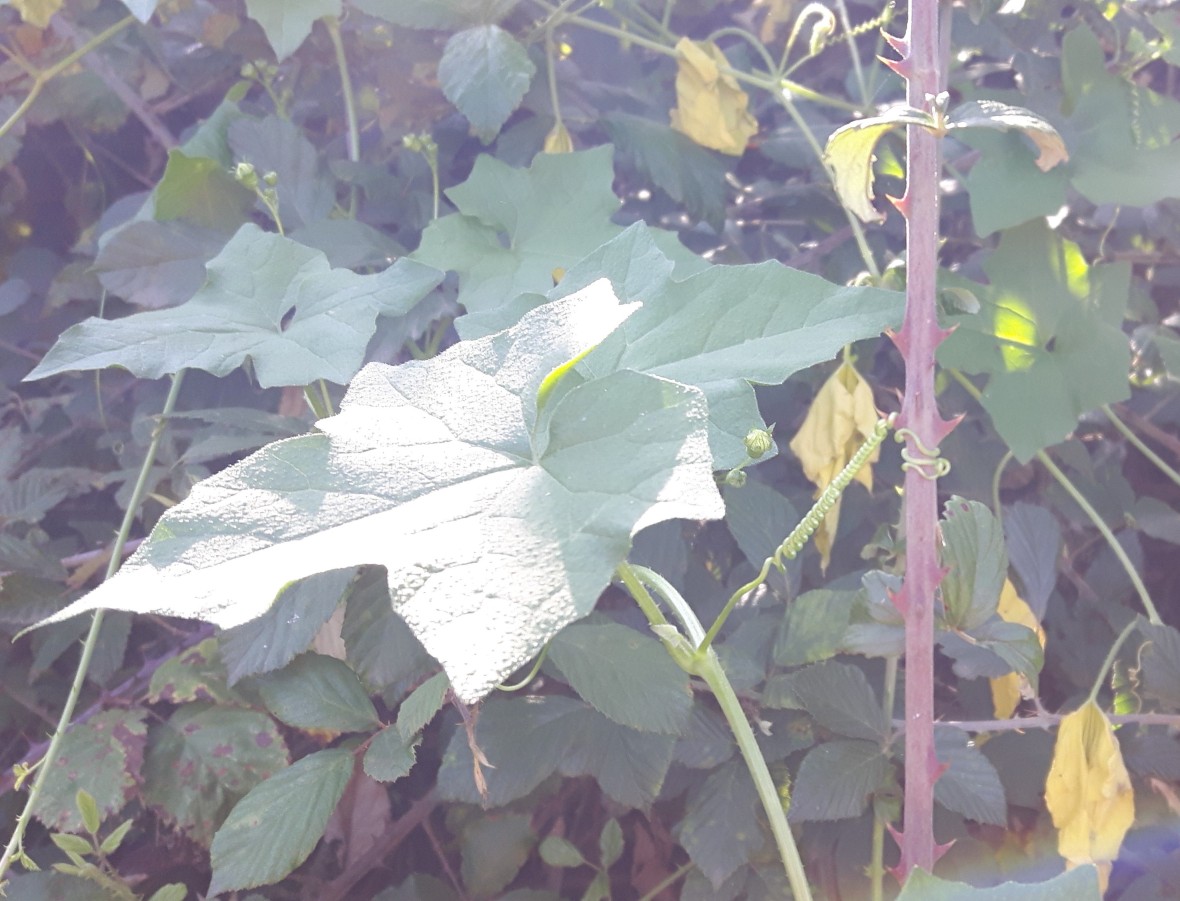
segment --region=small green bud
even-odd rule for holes
[[[773,438],[771,433],[768,429],[752,428],[746,435],[744,439],[745,449],[751,459],[758,459],[765,455],[773,446]]]
[[[245,187],[251,190],[257,189],[259,181],[257,173],[254,166],[248,162],[239,162],[232,171],[233,177],[241,184]]]
[[[725,484],[735,488],[739,488],[744,487],[747,481],[747,474],[743,471],[739,469],[735,469],[728,472],[724,479]]]
[[[263,175],[262,180],[267,186],[274,187],[278,181],[278,174],[274,171],[269,171]]]
[[[256,78],[258,74],[257,68],[253,62],[246,62],[241,66],[240,73],[241,77],[251,79]]]

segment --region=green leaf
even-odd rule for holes
[[[1180,708],[1180,630],[1164,624],[1153,624],[1140,620],[1139,629],[1146,642],[1142,655],[1143,675],[1146,693],[1173,707]]]
[[[484,803],[474,784],[471,752],[462,729],[456,731],[446,752],[438,778],[439,794],[446,799],[496,807],[527,795],[555,771],[567,776],[592,775],[610,798],[629,807],[646,807],[652,803],[659,791],[671,761],[674,742],[672,737],[636,731],[613,723],[582,702],[561,695],[536,698],[491,699],[482,706],[476,733],[477,743],[492,767],[484,769],[489,794]]]
[[[949,571],[939,586],[949,628],[969,631],[983,624],[995,614],[1008,566],[1002,528],[988,507],[978,502],[952,496],[946,503],[940,529],[942,537],[941,562]]]
[[[745,557],[756,570],[760,569],[765,560],[774,554],[790,532],[799,523],[800,517],[794,507],[780,492],[760,481],[751,480],[740,489],[727,486],[723,491],[726,507],[726,524]]]
[[[147,901],[186,901],[188,894],[188,887],[183,883],[171,883],[156,890]]]
[[[445,673],[437,673],[416,688],[402,703],[398,712],[396,727],[404,742],[410,742],[428,725],[442,707],[450,684]]]
[[[549,835],[540,844],[539,851],[541,858],[548,866],[562,868],[573,868],[588,864],[576,846],[564,838],[556,835]]]
[[[214,701],[235,703],[241,700],[229,687],[226,681],[226,671],[221,659],[218,639],[210,637],[163,662],[151,676],[148,689],[148,700],[153,703],[165,702],[176,704],[191,701]]]
[[[248,211],[254,202],[254,195],[236,182],[219,160],[200,156],[191,156],[179,149],[172,149],[169,153],[165,171],[153,193],[155,216],[158,220],[165,221],[183,218],[195,225],[209,229],[226,230],[236,228],[246,220]]]
[[[314,21],[328,16],[339,17],[342,11],[341,0],[246,0],[247,14],[261,26],[280,63],[298,49],[310,34]]]
[[[361,573],[349,594],[342,631],[348,664],[373,688],[383,689],[400,680],[426,675],[438,668],[402,618],[393,611],[385,572],[380,567],[366,567]]]
[[[121,0],[124,6],[141,22],[145,24],[149,21],[159,4],[159,0]]]
[[[569,685],[600,712],[616,722],[638,730],[678,735],[685,727],[692,705],[688,675],[672,660],[659,641],[621,624],[604,622],[600,623],[575,623],[562,630],[550,641],[548,659],[559,669]]]
[[[411,771],[416,759],[415,748],[418,736],[414,736],[409,740],[404,739],[395,726],[390,726],[374,735],[364,756],[363,766],[366,774],[379,782],[392,782],[405,776]]]
[[[791,604],[776,637],[773,654],[775,663],[781,666],[794,666],[826,660],[841,651],[857,596],[856,592],[820,589],[807,592],[796,598]]]
[[[1022,586],[1021,596],[1039,620],[1043,619],[1048,601],[1057,580],[1057,562],[1062,542],[1060,526],[1052,513],[1045,507],[1019,502],[1005,510],[1003,520],[1007,554]]]
[[[622,829],[617,819],[612,817],[604,825],[599,837],[599,843],[600,865],[604,870],[608,870],[618,861],[622,854],[625,846],[625,841]]]
[[[897,901],[1101,901],[1102,895],[1096,869],[1090,865],[1081,865],[1046,882],[1029,884],[1010,882],[988,888],[976,888],[964,883],[945,880],[917,869],[911,871]]]
[[[101,825],[101,819],[96,800],[90,793],[83,788],[79,788],[75,794],[75,808],[80,814],[84,829],[92,835],[96,835]]]
[[[220,648],[230,685],[247,676],[268,673],[281,669],[309,647],[316,634],[337,608],[356,571],[350,568],[316,574],[294,582],[282,589],[273,605],[258,618],[224,631],[220,637]]]
[[[321,155],[317,149],[305,136],[303,131],[291,121],[275,114],[261,119],[244,117],[230,124],[226,138],[236,160],[251,163],[259,174],[274,172],[277,177],[276,190],[279,202],[279,214],[288,235],[295,229],[320,223],[326,219],[335,204],[335,184],[322,172]]]
[[[976,233],[981,237],[1057,212],[1066,202],[1066,193],[1069,182],[1068,167],[1056,167],[1048,172],[1042,172],[1036,164],[1033,154],[1018,134],[981,133],[956,134],[956,138],[980,153],[980,157],[968,174],[966,180],[972,218]]]
[[[1032,141],[1038,152],[1036,166],[1045,173],[1069,158],[1062,138],[1051,124],[1031,111],[992,100],[974,100],[963,103],[948,113],[947,120],[948,132],[964,129],[983,129],[995,131],[1018,131]]]
[[[684,818],[676,828],[677,838],[696,866],[711,882],[715,890],[764,845],[765,837],[759,818],[760,808],[757,792],[744,763],[739,760],[732,760],[714,771],[690,796]]]
[[[730,166],[723,156],[708,150],[666,124],[624,113],[610,113],[601,119],[619,152],[632,158],[637,170],[684,207],[689,216],[704,221],[720,233],[725,221],[727,192],[726,179]]]
[[[80,836],[69,833],[53,833],[49,836],[54,845],[64,852],[71,856],[71,859],[88,857],[93,851],[90,841]]]
[[[1175,544],[1180,544],[1180,513],[1163,501],[1155,497],[1145,496],[1136,499],[1134,506],[1127,514],[1134,526],[1145,534],[1155,538]]]
[[[256,786],[236,804],[215,836],[211,845],[212,878],[207,894],[211,897],[220,893],[277,882],[290,873],[308,857],[323,835],[328,822],[352,776],[355,762],[353,750],[334,748],[310,754]]]
[[[901,107],[890,110],[881,116],[859,119],[839,128],[829,137],[823,158],[831,173],[834,186],[843,205],[853,212],[864,222],[882,222],[886,218],[873,207],[872,166],[876,144],[883,135],[896,127],[912,125],[934,129],[934,119],[923,111]]]
[[[697,390],[626,370],[573,389],[556,406],[544,427],[535,431],[533,402],[539,382],[557,365],[597,341],[627,314],[602,282],[599,287],[531,312],[514,330],[458,345],[434,359],[391,367],[372,363],[353,381],[339,415],[319,422],[322,433],[277,443],[195,487],[188,497],[165,514],[151,536],[116,576],[57,616],[64,619],[96,606],[198,617],[229,627],[262,614],[285,583],[316,572],[373,562],[386,566],[396,609],[446,670],[458,695],[469,702],[480,698],[536,653],[561,627],[589,613],[627,551],[633,532],[669,518],[714,519],[722,513],[706,442],[704,401]]]
[[[1088,410],[1128,397],[1129,345],[1121,327],[1130,287],[1130,266],[1123,262],[1088,267],[1079,247],[1051,231],[1042,220],[1004,231],[998,248],[982,266],[991,283],[987,286],[945,275],[942,284],[966,286],[982,301],[979,314],[948,317],[958,329],[938,348],[939,363],[989,377],[981,399],[996,428],[1019,461],[1027,462],[1038,450],[1061,441],[1075,428],[1078,418]]]
[[[942,650],[954,660],[954,672],[962,678],[995,678],[1010,672],[1017,672],[1026,677],[1035,687],[1043,661],[1043,650],[1035,632],[1022,625],[1008,622],[995,615],[986,622],[961,635],[953,632],[938,632],[937,641]]]
[[[190,299],[204,283],[206,275],[205,265],[226,243],[225,233],[179,220],[163,222],[150,219],[130,222],[105,236],[93,266],[104,288],[136,306],[152,309],[175,306]],[[240,219],[231,227],[238,227]]]
[[[145,709],[135,707],[127,709],[113,709],[100,712],[85,722],[71,726],[62,738],[56,758],[45,780],[33,814],[52,831],[81,832],[86,826],[76,802],[78,789],[85,789],[93,798],[102,819],[115,815],[121,810],[135,791],[143,757],[147,731]]]
[[[944,807],[977,822],[1003,827],[1007,825],[1007,804],[1003,786],[993,763],[969,742],[967,734],[953,727],[938,727],[934,735],[938,760],[948,767],[934,784],[935,799]]]
[[[676,279],[662,277],[640,296],[627,293],[626,284],[637,281],[626,268],[620,280],[609,270],[604,270],[621,299],[642,300],[642,308],[589,354],[577,370],[587,377],[598,377],[620,369],[632,369],[701,388],[709,401],[710,445],[716,469],[730,468],[747,459],[744,439],[750,428],[762,424],[752,384],[779,384],[795,372],[833,357],[848,343],[875,336],[901,321],[902,295],[873,288],[842,287],[771,261],[746,266],[713,266],[685,277],[677,266]],[[638,224],[612,241],[619,247],[608,255],[618,259],[626,246],[647,260],[655,253],[652,234]],[[570,270],[554,292],[573,291],[591,277],[591,270],[579,266]],[[656,272],[667,273],[667,264]]]
[[[114,854],[121,846],[123,841],[134,825],[134,819],[127,819],[122,822],[103,839],[100,845],[100,851],[104,854]]]
[[[1066,96],[1064,106],[1072,111],[1062,129],[1071,149],[1072,186],[1094,204],[1146,206],[1165,198],[1180,197],[1180,146],[1172,138],[1180,129],[1180,101],[1141,86],[1107,69],[1106,55],[1095,34],[1083,24],[1070,30],[1064,37],[1061,54],[1061,77]]]
[[[289,758],[285,743],[274,721],[261,712],[196,703],[181,706],[162,724],[152,727],[144,768],[144,800],[198,844],[208,846],[217,828],[235,802],[260,782],[286,766]]]
[[[440,282],[441,274],[408,260],[400,260],[382,273],[364,276],[331,268],[323,254],[247,223],[207,266],[208,280],[191,300],[177,308],[136,314],[117,320],[90,319],[67,330],[26,379],[34,380],[69,371],[121,366],[139,377],[152,379],[187,368],[200,368],[222,377],[250,360],[261,386],[306,385],[320,378],[342,384],[348,382],[360,366],[378,315],[397,315],[407,311]]]
[[[499,308],[526,292],[543,294],[553,287],[556,273],[570,267],[624,230],[610,221],[620,204],[611,187],[614,177],[611,146],[567,154],[539,154],[528,169],[515,169],[483,153],[477,157],[469,179],[445,192],[460,212],[436,220],[426,228],[413,259],[441,269],[454,269],[459,275],[458,302],[470,313],[484,313]],[[685,249],[671,232],[660,232],[661,247],[676,259],[677,265],[700,268],[704,263]],[[468,330],[465,317],[456,325],[463,338],[479,337],[515,324],[514,320]]]
[[[527,92],[536,68],[525,50],[513,36],[494,23],[469,28],[452,35],[448,40],[438,66],[439,83],[445,95],[470,122],[476,134],[486,143],[492,140]]]
[[[498,895],[515,877],[530,855],[537,840],[531,824],[531,816],[527,814],[485,815],[469,823],[463,830],[460,848],[462,881],[476,897],[483,898]]]
[[[838,740],[821,744],[809,751],[801,763],[793,784],[792,801],[788,816],[792,822],[835,820],[856,817],[863,813],[872,794],[885,786],[891,777],[892,766],[878,744],[862,741]]]
[[[888,718],[863,672],[858,667],[827,660],[790,674],[790,686],[799,701],[821,726],[841,735],[868,740],[881,740],[889,735],[890,727]]]
[[[381,724],[373,705],[355,673],[343,662],[333,657],[307,652],[297,657],[283,669],[259,678],[258,690],[265,704],[278,719],[295,728],[344,732],[365,731]]]

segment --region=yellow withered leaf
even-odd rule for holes
[[[64,0],[12,0],[11,5],[15,6],[20,13],[23,21],[38,28],[45,29],[52,18],[59,10],[63,4]]]
[[[1112,725],[1096,703],[1090,701],[1063,719],[1059,726],[1051,767],[1046,781],[1045,800],[1058,833],[1058,853],[1067,860],[1067,868],[1092,862],[1099,871],[1101,886],[1105,892],[1112,864],[1117,857],[1124,837],[1134,819],[1133,790]]]
[[[553,154],[573,152],[574,148],[571,134],[563,123],[557,122],[549,132],[544,141],[543,149],[545,153]]]
[[[815,497],[819,496],[874,431],[879,417],[873,401],[871,388],[851,363],[845,361],[823,385],[814,400],[802,425],[789,446],[801,463],[806,477],[817,486]],[[826,571],[838,526],[840,506],[839,500],[825,518],[815,535],[816,545],[821,554],[821,565]],[[854,478],[871,491],[872,485],[872,467],[866,463]],[[869,459],[870,464],[878,459],[880,450],[874,450]]]
[[[1006,579],[1002,589],[997,609],[998,615],[1006,621],[1025,626],[1035,632],[1043,650],[1046,639],[1045,633],[1032,610],[1019,594],[1010,579]],[[1028,681],[1021,675],[1014,672],[990,680],[994,714],[997,719],[1005,719],[1012,716],[1022,696],[1022,690]]]
[[[676,81],[677,107],[671,111],[671,126],[702,146],[735,156],[742,155],[749,140],[758,130],[758,122],[748,111],[748,97],[731,74],[721,72],[729,64],[720,49],[713,42],[697,42],[684,37],[677,43],[678,69]]]

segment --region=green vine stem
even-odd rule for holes
[[[618,569],[618,574],[675,660],[691,674],[702,678],[714,695],[728,723],[752,778],[770,825],[795,901],[813,901],[800,855],[775,784],[744,710],[713,649],[703,644],[704,630],[692,609],[671,584],[656,573],[644,567],[623,562]],[[670,607],[688,636],[687,640],[665,619],[648,591],[649,586]]]
[[[1138,571],[1108,526],[1097,511],[1066,475],[1052,460],[1044,450],[1036,452],[1036,458],[1079,506],[1104,538],[1126,572],[1140,599],[1151,623],[1158,625],[1163,622]],[[959,371],[951,368],[950,373],[978,403],[981,399],[981,391]]]
[[[1103,661],[1087,699],[1091,703],[1095,703],[1102,686],[1105,682],[1107,672],[1113,667],[1117,653],[1139,623],[1137,618],[1132,618],[1122,630],[1116,638]]]
[[[727,66],[720,66],[720,71],[738,81],[776,94],[781,91],[788,91],[796,97],[853,113],[861,113],[860,108],[849,102],[822,94],[794,81],[761,76],[740,71]],[[562,19],[587,29],[609,35],[622,42],[634,44],[659,54],[675,58],[679,55],[675,48],[640,36],[615,26],[578,15],[571,15]],[[550,14],[555,13],[555,7],[543,0],[532,0]]]
[[[0,857],[0,879],[7,872],[15,858],[23,862],[28,859],[23,849],[23,838],[45,783],[56,759],[63,736],[71,721],[83,688],[104,619],[104,610],[98,610],[93,615],[70,690],[53,735],[42,759],[35,764],[37,772],[22,811],[17,818],[15,829]],[[184,375],[182,370],[172,376],[172,382],[161,413],[154,428],[129,501],[111,550],[111,554],[104,577],[104,581],[112,577],[121,564],[124,548],[146,492],[148,483],[169,418],[175,406]]]
[[[4,137],[26,114],[49,81],[68,69],[89,53],[137,21],[134,15],[128,15],[94,36],[62,59],[47,68],[35,73],[34,80],[25,98],[0,126],[0,138]]]
[[[1162,621],[1146,587],[1134,565],[1109,527],[1095,509],[1065,474],[1044,451],[1037,451],[1036,458],[1088,516],[1095,527],[1100,532],[1128,575],[1137,593],[1152,624],[1161,625]]]
[[[665,890],[669,888],[689,873],[696,866],[691,862],[683,865],[658,883],[650,890],[641,897],[638,901],[653,901]]]
[[[994,472],[991,486],[993,513],[1002,529],[1003,521],[1003,511],[1000,493],[1002,475],[1007,465],[1014,457],[1012,451],[1008,450],[998,463]]]
[[[869,870],[871,901],[884,901],[884,883],[886,871],[884,864],[884,856],[886,819],[874,803],[874,811]],[[899,662],[899,658],[895,656],[885,657],[885,667],[882,706],[887,718],[891,721],[895,702]]]
[[[334,16],[328,16],[323,19],[326,26],[333,45],[336,62],[341,82],[347,131],[347,152],[349,161],[355,163],[360,161],[359,131],[354,91],[346,54],[341,35],[339,20]],[[355,182],[350,187],[348,216],[352,219],[356,217],[358,192]]]
[[[1115,413],[1109,405],[1103,405],[1101,409],[1115,426],[1134,447],[1175,484],[1180,486],[1180,473],[1171,467],[1138,437]]]
[[[772,567],[782,570],[785,565],[784,561],[794,559],[814,533],[850,483],[872,454],[880,445],[887,434],[892,422],[891,418],[879,420],[873,432],[864,442],[846,465],[828,485],[805,516],[780,545],[764,562],[756,577],[735,591],[700,642],[695,643],[698,651],[709,648],[731,613],[740,600],[759,587],[768,576]]]

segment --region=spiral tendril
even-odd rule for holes
[[[940,456],[940,450],[927,448],[918,435],[908,428],[903,428],[896,431],[895,438],[898,442],[905,442],[907,438],[913,441],[920,455],[913,454],[908,447],[904,447],[901,452],[903,462],[901,468],[915,472],[921,477],[930,481],[934,481],[948,474],[951,469],[951,462]]]

